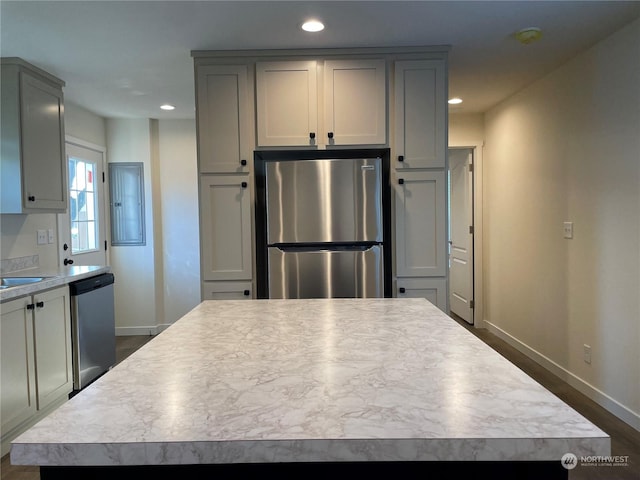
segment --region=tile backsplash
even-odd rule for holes
[[[6,259],[0,260],[0,274],[5,274],[27,269],[39,267],[39,255],[29,255],[31,256],[26,256]]]

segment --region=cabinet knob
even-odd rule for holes
[[[404,294],[406,292],[406,288],[404,287],[400,287],[399,289],[399,293]]]
[[[244,290],[243,294],[246,296],[249,296],[250,294],[250,290]]]
[[[33,202],[35,201],[35,196],[28,196],[28,201]]]
[[[398,156],[398,160],[399,162],[403,162],[404,161],[404,157],[405,156],[402,155]]]
[[[316,136],[315,132],[310,132],[309,134],[309,138],[311,139],[315,139]]]
[[[404,183],[404,179],[403,178],[399,178],[401,179],[398,179],[398,183],[401,185],[405,184]]]
[[[242,188],[247,188],[248,184],[247,182],[242,182],[241,185]]]
[[[242,166],[246,166],[247,165],[247,161],[246,159],[242,159],[240,162]]]
[[[328,137],[329,139],[333,139],[334,135],[334,133],[332,132],[328,132]]]

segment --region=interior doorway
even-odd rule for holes
[[[461,318],[469,324],[474,324],[474,175],[474,148],[449,148],[448,154],[449,160],[448,185],[449,205],[449,240],[448,244],[449,264],[449,300],[450,312]]]

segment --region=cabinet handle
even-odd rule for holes
[[[404,161],[404,157],[405,156],[402,155],[398,156],[398,160],[399,162],[403,162]]]
[[[27,306],[26,304],[26,309],[29,310],[34,310],[35,306],[34,304],[28,304]]]
[[[328,137],[329,139],[333,139],[334,135],[334,133],[332,132],[328,132]]]
[[[404,183],[404,179],[403,178],[399,178],[401,179],[398,179],[398,183],[401,185],[405,184]]]
[[[35,201],[35,196],[28,196],[28,201],[33,202]]]
[[[400,287],[399,289],[399,293],[404,294],[406,291],[405,287]]]
[[[309,138],[311,139],[315,139],[316,136],[315,132],[310,132],[309,134]]]
[[[249,296],[250,294],[250,290],[244,290],[243,294],[246,296]]]
[[[36,307],[41,308],[45,307],[44,306],[44,302],[42,301],[40,301],[36,303]]]
[[[247,161],[246,159],[242,159],[240,162],[242,166],[246,166],[247,165]]]
[[[241,185],[242,188],[247,188],[248,185],[247,182],[242,182]]]

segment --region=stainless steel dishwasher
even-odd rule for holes
[[[115,330],[114,301],[114,274],[106,273],[70,283],[72,330],[74,385],[74,391],[79,391],[111,368],[116,363]]]

